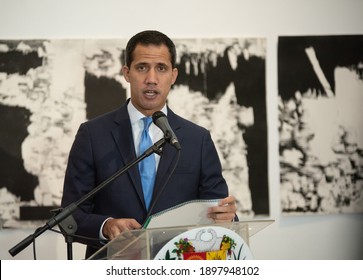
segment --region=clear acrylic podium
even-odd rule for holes
[[[124,232],[116,238],[104,246],[89,258],[91,260],[153,260],[161,248],[176,236],[194,229],[203,228],[207,226],[221,227],[234,232],[241,237],[249,245],[249,238],[274,222],[274,220],[249,220],[223,224],[201,225],[193,226],[171,227],[135,230]]]

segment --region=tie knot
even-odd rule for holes
[[[145,117],[143,118],[142,118],[144,125],[144,130],[148,130],[148,129],[152,122],[152,118],[150,117]]]

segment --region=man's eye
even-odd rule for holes
[[[135,68],[139,71],[146,71],[147,67],[146,69],[146,66],[142,65],[139,65]]]
[[[158,69],[157,67],[158,71],[162,72],[166,71],[167,68],[165,66],[161,65],[159,67],[158,65]]]

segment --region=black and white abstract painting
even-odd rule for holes
[[[358,34],[353,36],[299,36],[279,37],[278,45],[279,137],[281,208],[283,215],[354,213],[363,212],[363,53],[363,36]]]
[[[0,40],[0,222],[3,227],[32,227],[36,222],[48,219],[51,215],[50,210],[60,206],[64,175],[69,151],[79,126],[83,122],[105,112],[115,109],[125,102],[129,95],[128,85],[120,72],[124,59],[124,49],[127,39],[46,40]],[[222,162],[224,175],[230,188],[230,193],[238,199],[238,214],[242,217],[252,217],[256,215],[269,215],[267,160],[267,135],[265,73],[266,41],[262,38],[224,38],[200,39],[174,39],[177,47],[179,76],[169,95],[168,104],[176,113],[201,125],[210,130]]]

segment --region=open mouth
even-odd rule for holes
[[[146,90],[145,89],[144,94],[150,97],[154,96],[158,94],[158,91],[154,90]]]

